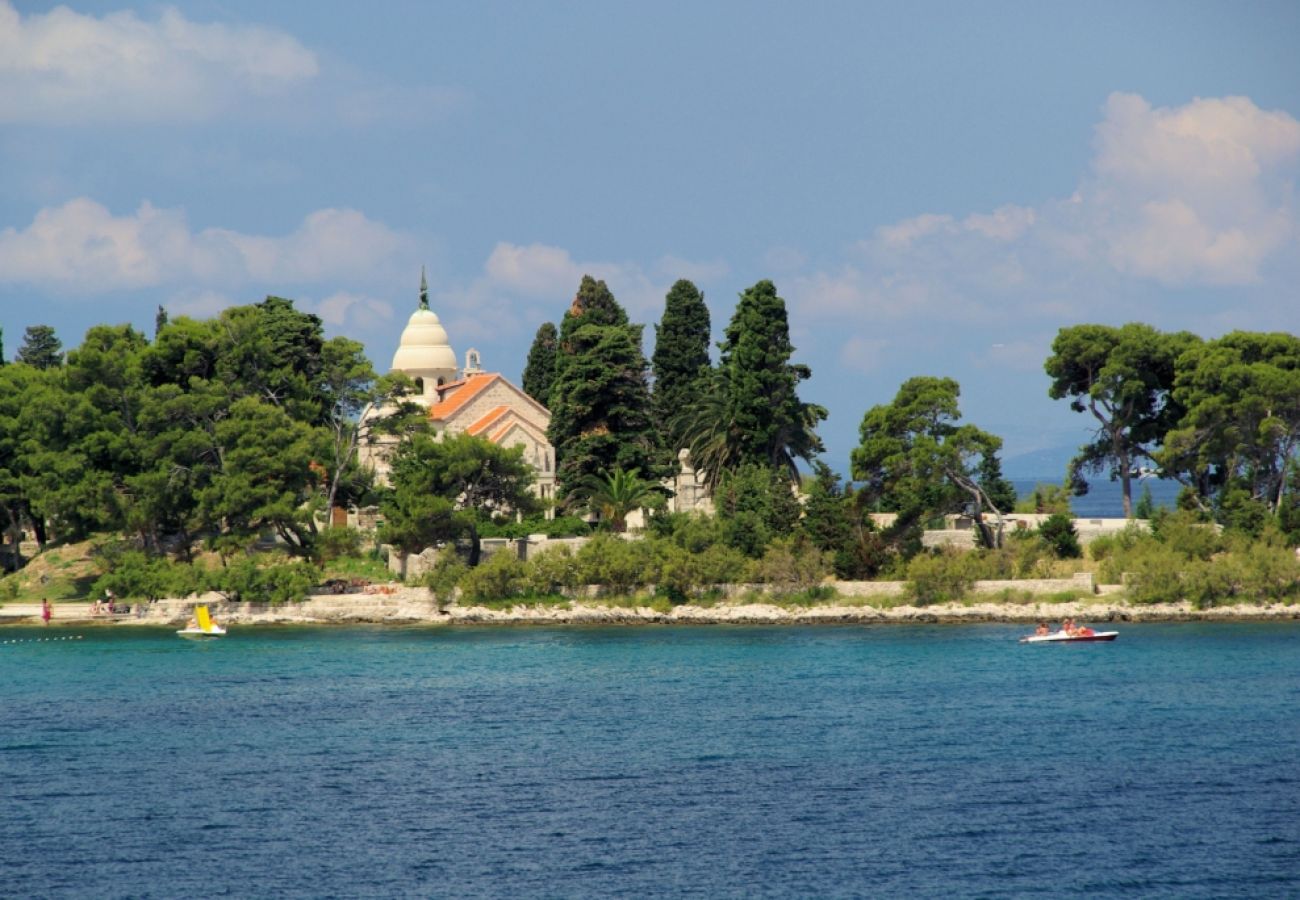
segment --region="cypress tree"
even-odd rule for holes
[[[549,406],[551,389],[555,374],[558,335],[554,323],[546,322],[539,327],[529,352],[522,376],[523,391],[544,406]]]
[[[642,326],[629,324],[626,315],[603,281],[584,276],[579,291],[561,324],[554,376],[549,396],[552,417],[548,436],[557,454],[557,476],[562,498],[588,478],[621,468],[627,471],[636,469],[652,478],[660,477],[661,467],[656,464],[656,443],[650,417],[650,401],[646,361],[641,348]]]
[[[826,419],[827,411],[820,406],[799,401],[796,386],[811,375],[809,367],[788,362],[794,350],[790,341],[786,308],[772,281],[762,280],[743,293],[726,331],[721,353],[720,370],[726,396],[727,417],[736,440],[739,460],[785,468],[795,477],[794,458],[809,459],[824,448],[814,429],[818,421]]]
[[[652,360],[654,383],[653,402],[657,420],[665,426],[675,421],[681,411],[694,404],[708,387],[710,368],[709,348],[711,323],[709,312],[702,294],[692,282],[683,279],[676,282],[666,296],[664,315],[660,324],[656,326],[656,342]],[[669,430],[670,445],[666,449],[673,451],[683,446],[679,428]]]

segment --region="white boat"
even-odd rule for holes
[[[1111,641],[1116,639],[1118,632],[1114,631],[1100,632],[1081,632],[1067,633],[1063,631],[1058,631],[1043,635],[1032,635],[1020,638],[1020,643],[1096,642]]]
[[[212,620],[207,605],[198,605],[195,609],[195,617],[185,629],[178,630],[177,634],[184,638],[198,640],[220,637],[226,635],[226,629]]]

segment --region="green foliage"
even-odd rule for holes
[[[528,560],[525,569],[525,587],[530,596],[541,597],[563,595],[571,595],[581,583],[581,568],[577,559],[568,546],[552,547]]]
[[[1258,516],[1245,502],[1253,499],[1275,517],[1285,503],[1287,481],[1300,443],[1300,337],[1283,333],[1234,332],[1218,339],[1193,345],[1179,361],[1173,398],[1186,413],[1167,437],[1159,461],[1163,469],[1179,476],[1184,483],[1194,485],[1202,506],[1219,492],[1233,493],[1218,503],[1221,514],[1232,518],[1238,527],[1257,529]]]
[[[417,434],[401,444],[392,457],[390,477],[393,486],[382,498],[380,508],[385,521],[378,538],[383,542],[395,544],[410,554],[436,544],[467,536],[471,542],[471,566],[479,561],[479,523],[496,514],[531,511],[537,503],[530,491],[532,469],[523,460],[521,447],[506,448],[467,434],[445,435],[439,440],[428,434]]]
[[[1132,516],[1131,480],[1138,461],[1155,459],[1157,447],[1182,414],[1182,405],[1174,393],[1176,362],[1181,354],[1192,349],[1199,340],[1188,333],[1164,334],[1146,325],[1131,323],[1119,328],[1101,325],[1078,325],[1060,329],[1044,367],[1052,381],[1048,394],[1054,399],[1069,398],[1072,411],[1090,413],[1099,425],[1094,442],[1081,448],[1071,467],[1076,473],[1108,471],[1121,482],[1125,516]]]
[[[361,535],[354,529],[344,526],[330,526],[321,530],[316,542],[316,549],[319,559],[323,562],[331,562],[345,556],[355,556],[360,553]]]
[[[551,390],[554,379],[558,346],[558,333],[554,324],[546,321],[539,328],[532,343],[522,375],[522,389],[531,397],[543,405],[549,407]]]
[[[970,425],[959,425],[959,384],[950,378],[915,377],[902,384],[892,404],[873,407],[865,414],[860,430],[861,444],[851,452],[852,476],[863,484],[864,501],[879,509],[898,513],[898,531],[904,534],[928,517],[951,512],[968,511],[974,516],[981,543],[990,548],[1000,543],[1000,532],[982,519],[986,509],[998,513],[980,481],[980,472],[990,475],[997,469],[988,462],[1001,449],[1001,439]]]
[[[439,554],[433,566],[423,575],[422,584],[433,594],[441,609],[455,600],[458,586],[471,569],[453,548],[448,548]]]
[[[212,570],[206,570],[206,583],[201,588],[217,591],[232,602],[262,602],[274,605],[305,600],[321,582],[321,569],[307,561],[277,562],[258,557],[245,555],[234,558],[224,565]]]
[[[767,547],[762,557],[755,562],[752,569],[754,581],[769,585],[774,595],[779,596],[793,595],[807,592],[832,574],[832,565],[828,555],[814,546],[805,538],[785,538],[772,541]]]
[[[1136,505],[1134,511],[1135,518],[1143,520],[1149,520],[1153,515],[1155,511],[1155,506],[1153,497],[1150,488],[1149,484],[1144,484],[1142,492]]]
[[[479,525],[480,536],[484,538],[497,537],[501,538],[520,539],[539,534],[552,538],[583,536],[591,533],[592,529],[587,522],[576,516],[559,516],[549,519],[536,515],[517,521],[513,520],[484,522]]]
[[[807,487],[799,529],[816,548],[830,555],[836,577],[847,580],[864,580],[876,576],[885,564],[888,555],[884,540],[856,496],[841,488],[838,476],[820,461],[814,465],[815,477]]]
[[[614,596],[627,595],[651,582],[655,573],[654,549],[652,543],[642,540],[626,540],[610,533],[597,533],[576,554],[581,581],[586,584],[601,585],[605,594]]]
[[[620,533],[626,530],[627,515],[636,510],[663,506],[665,494],[661,486],[640,477],[639,470],[624,471],[621,467],[612,471],[588,476],[572,489],[571,498],[584,500],[589,511],[599,516],[602,521],[608,522],[613,531]]]
[[[701,472],[712,490],[731,472],[744,465],[759,465],[783,471],[791,482],[798,482],[796,459],[810,460],[825,448],[815,431],[817,424],[828,416],[825,407],[800,401],[796,386],[812,375],[808,366],[789,362],[795,348],[790,342],[786,306],[772,282],[763,280],[744,292],[724,333],[718,372],[699,399],[670,422],[670,428],[690,448],[693,465]]]
[[[709,389],[711,364],[709,354],[711,327],[710,315],[702,293],[689,280],[678,280],[666,295],[664,314],[655,331],[655,347],[651,362],[654,380],[653,397],[656,420],[669,426],[666,447],[671,452],[686,446],[682,436],[671,427],[680,411],[689,407]]]
[[[791,534],[799,519],[800,508],[788,478],[782,471],[754,463],[748,463],[725,475],[714,498],[716,514],[721,523],[724,542],[752,558],[759,558],[773,539]]]
[[[1005,551],[960,551],[949,547],[917,555],[909,561],[906,570],[909,590],[915,603],[920,606],[960,600],[968,594],[975,581],[1010,578],[1011,555]]]
[[[107,548],[100,558],[107,570],[94,583],[91,589],[92,595],[102,597],[106,591],[112,591],[115,596],[124,599],[144,599],[150,601],[168,597],[184,597],[200,588],[200,580],[192,567],[175,563],[165,558],[152,557],[141,551],[118,548]]]
[[[750,561],[737,550],[716,542],[693,551],[669,540],[658,542],[656,549],[658,564],[655,580],[658,589],[679,603],[698,598],[721,586],[741,582],[750,568]]]
[[[460,580],[463,600],[468,603],[478,603],[506,601],[525,595],[528,584],[524,564],[511,552],[498,552],[490,555],[479,565],[469,569]]]
[[[20,347],[15,360],[37,369],[51,369],[60,367],[63,363],[62,345],[51,326],[45,325],[33,325],[26,328],[23,344]]]
[[[550,398],[552,416],[548,436],[557,453],[557,475],[560,497],[566,497],[588,478],[613,469],[636,470],[652,478],[661,476],[657,435],[652,423],[646,361],[641,348],[641,326],[628,324],[626,315],[604,283],[585,275],[572,305],[562,321]]]
[[[1057,559],[1073,559],[1082,557],[1082,551],[1072,517],[1062,513],[1054,513],[1041,523],[1038,530],[1040,537]]]

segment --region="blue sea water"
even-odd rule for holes
[[[1089,490],[1087,494],[1071,498],[1071,510],[1077,518],[1122,518],[1124,514],[1121,482],[1101,479],[1089,480]],[[1150,491],[1153,506],[1174,509],[1182,487],[1178,482],[1165,479],[1147,478],[1133,480],[1131,487],[1133,504],[1137,505],[1145,491]],[[1034,479],[1011,479],[1019,497],[1029,497],[1037,484],[1057,485],[1062,482],[1059,476]]]
[[[1021,646],[1019,626],[729,627],[398,629],[236,628],[220,642],[194,646],[161,629],[0,629],[0,661],[0,895],[19,897],[332,897],[389,896],[602,897],[614,896],[799,897],[1086,895],[1145,897],[1300,896],[1300,623],[1126,624],[1114,644]]]

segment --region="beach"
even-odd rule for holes
[[[449,626],[458,625],[684,625],[751,624],[756,625],[1031,622],[1055,622],[1068,615],[1080,622],[1124,622],[1249,620],[1300,620],[1300,605],[1239,603],[1199,609],[1188,603],[1132,604],[1110,593],[1068,602],[1048,601],[1005,602],[982,599],[917,606],[901,603],[874,605],[842,598],[805,606],[739,600],[703,605],[682,604],[665,609],[630,601],[604,602],[597,598],[558,604],[521,602],[502,608],[465,604],[439,605],[424,588],[396,587],[374,594],[318,594],[298,603],[274,604],[224,601],[218,595],[135,604],[132,614],[96,615],[86,603],[54,603],[52,622],[59,625],[84,624],[111,626],[183,626],[197,603],[206,603],[223,626],[365,624]],[[0,608],[0,624],[28,625],[40,623],[40,603],[9,603]]]

